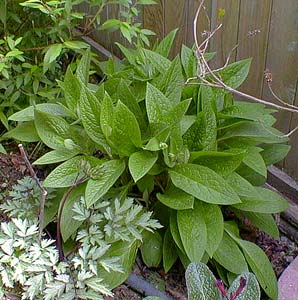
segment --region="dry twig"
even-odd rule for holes
[[[39,241],[41,241],[43,228],[44,211],[47,194],[47,192],[46,190],[41,183],[34,170],[29,160],[26,152],[22,144],[19,144],[18,146],[21,154],[25,162],[32,177],[36,182],[38,186],[41,191],[41,199],[39,213]]]

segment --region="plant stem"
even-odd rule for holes
[[[33,168],[32,165],[29,160],[25,150],[22,144],[19,144],[18,146],[21,154],[29,170],[30,174],[36,182],[38,186],[41,191],[41,199],[39,213],[39,242],[41,242],[43,228],[44,210],[47,194],[47,192],[45,188],[42,185]]]
[[[59,261],[64,261],[65,257],[66,258],[64,254],[62,245],[61,228],[61,223],[62,213],[67,200],[69,196],[74,189],[81,184],[86,180],[87,180],[87,177],[85,176],[78,180],[67,190],[63,196],[58,213],[56,231],[57,229],[56,235],[56,239],[57,247],[59,255]]]

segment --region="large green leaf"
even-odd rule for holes
[[[149,83],[147,84],[146,101],[146,107],[148,118],[150,123],[164,123],[164,119],[163,121],[164,116],[168,114],[172,109],[175,105],[172,101],[165,96],[161,91]]]
[[[266,178],[267,178],[267,168],[261,154],[259,152],[255,147],[251,147],[247,149],[247,155],[244,157],[243,162],[243,163],[257,173]]]
[[[178,257],[178,256],[175,243],[172,237],[170,230],[168,227],[164,235],[163,244],[163,266],[166,273],[170,270],[176,261]]]
[[[226,177],[226,180],[229,184],[235,191],[240,197],[245,197],[258,198],[258,194],[254,186],[249,182],[237,173],[233,172],[235,173],[232,173]]]
[[[165,205],[173,209],[178,210],[189,209],[193,208],[194,202],[194,198],[193,196],[186,193],[180,189],[175,187],[176,186],[171,185],[169,189],[162,194],[158,192],[157,196],[158,200],[162,202]]]
[[[153,233],[151,232],[145,232],[143,235],[143,242],[140,249],[144,263],[149,267],[158,267],[161,261],[162,257],[163,249],[162,244],[162,237],[157,231]]]
[[[31,142],[36,142],[40,141],[40,138],[35,127],[34,122],[30,121],[32,122],[26,122],[18,124],[18,126],[10,130],[4,134],[2,135],[1,139],[8,138],[30,143]]]
[[[87,158],[83,156],[77,156],[61,164],[57,167],[48,175],[43,183],[44,186],[47,187],[59,188],[72,186],[76,181],[86,176],[86,173],[90,167],[90,164]]]
[[[70,133],[70,126],[63,118],[59,117],[46,113],[41,112],[36,109],[34,114],[35,120],[35,126],[39,136],[43,142],[45,144],[49,147],[53,149],[65,148],[64,145],[64,139],[71,138]]]
[[[261,152],[261,154],[266,165],[266,166],[270,166],[271,165],[279,162],[286,157],[289,152],[291,148],[291,146],[284,144],[274,144],[270,145],[266,145],[261,147],[265,150]]]
[[[195,203],[194,208],[187,210],[181,210],[177,212],[177,221],[180,235],[183,246],[188,257],[192,262],[200,262],[205,252],[207,243],[207,233],[206,226],[203,213],[200,208],[199,204]]]
[[[218,141],[221,141],[236,137],[245,138],[246,141],[253,141],[257,143],[279,143],[286,142],[288,139],[285,137],[283,137],[283,133],[274,128],[270,127],[266,127],[264,124],[260,124],[256,122],[251,122],[247,121],[242,123],[237,124],[231,128],[227,129],[221,137],[219,137]]]
[[[61,234],[64,242],[65,242],[75,233],[82,223],[82,221],[79,221],[74,218],[75,212],[73,211],[73,207],[74,203],[79,202],[82,196],[84,196],[86,185],[87,184],[82,184],[74,189],[69,195],[62,211],[61,216]]]
[[[182,70],[181,63],[179,57],[176,57],[172,62],[170,67],[167,71],[167,72],[161,75],[163,77],[159,78],[158,76],[159,82],[157,83],[157,87],[162,91],[165,96],[173,102],[173,103],[177,104],[181,101],[182,88],[184,84],[184,79],[182,74]]]
[[[89,80],[90,65],[91,59],[91,52],[90,50],[88,51],[84,51],[84,53],[77,67],[76,74],[80,80],[82,82],[86,85],[88,84]]]
[[[275,238],[279,238],[279,230],[275,220],[272,215],[265,213],[259,213],[244,211],[242,211],[245,217],[249,219],[253,225]]]
[[[235,274],[240,274],[249,270],[245,259],[243,255],[236,242],[235,242],[225,231],[221,242],[213,257],[216,261],[226,269],[231,272]]]
[[[155,50],[155,52],[165,57],[168,57],[176,36],[178,29],[175,29],[166,35],[166,36],[157,46]]]
[[[80,109],[80,113],[84,128],[91,139],[98,144],[101,148],[107,152],[109,152],[109,148],[106,140],[102,132],[101,127],[100,117],[101,107],[101,101],[104,99],[97,99],[95,95],[89,90],[85,87],[82,87],[82,89],[79,104]]]
[[[181,54],[181,61],[183,66],[184,72],[187,78],[190,78],[195,76],[196,70],[197,65],[195,56],[193,50],[189,48],[184,45],[182,45]]]
[[[144,115],[138,103],[137,99],[133,93],[132,92],[126,81],[122,79],[121,78],[117,88],[116,92],[113,96],[113,98],[117,100],[120,99],[123,104],[127,106],[127,107],[135,116],[141,129],[145,130],[146,126],[146,123]]]
[[[182,164],[178,165],[169,172],[171,179],[175,186],[190,194],[199,199],[205,202],[215,204],[221,204],[225,205],[237,203],[241,202],[237,195],[231,187],[222,177],[212,170],[206,167],[198,165],[190,164]]]
[[[9,116],[8,120],[21,122],[30,121],[34,121],[34,109],[36,109],[39,111],[62,117],[70,117],[70,113],[62,106],[58,104],[52,103],[41,103],[43,104],[38,104],[35,106],[30,106],[24,109],[13,114],[13,115]]]
[[[108,141],[118,154],[124,156],[129,156],[137,150],[137,148],[141,148],[142,144],[141,135],[140,129],[137,121],[133,113],[120,101],[118,101],[117,106],[114,108],[112,128],[110,135],[106,137]]]
[[[283,198],[278,194],[270,190],[260,187],[256,187],[257,196],[241,197],[242,203],[234,204],[235,208],[245,211],[249,211],[261,213],[278,213],[283,211],[289,208],[289,203]]]
[[[141,178],[146,175],[151,168],[152,168],[156,161],[157,161],[158,157],[157,153],[152,153],[148,151],[142,151],[136,152],[132,154],[129,158],[129,160],[128,164],[130,172],[135,182],[136,182]]]
[[[276,277],[271,264],[267,256],[258,246],[251,242],[235,238],[232,236],[241,248],[244,253],[246,259],[251,269],[256,276],[261,286],[269,297],[275,300],[277,300],[278,296],[278,290]]]
[[[90,179],[87,184],[86,193],[85,195],[87,207],[90,207],[92,205],[108,192],[108,191],[114,184],[125,170],[125,162],[122,160],[112,160],[101,164],[92,169],[91,171],[94,175],[93,179]]]
[[[247,154],[245,150],[235,149],[235,151],[226,151],[222,152],[212,151],[207,151],[191,152],[190,157],[190,162],[201,165],[205,166],[213,170],[217,173],[225,177],[230,174],[238,168],[246,154]]]
[[[251,59],[246,59],[244,60],[238,61],[233,63],[229,65],[221,71],[218,72],[222,80],[229,86],[235,89],[239,87],[245,80],[249,72],[249,70],[251,63]]]
[[[203,214],[206,226],[207,234],[207,240],[206,251],[210,257],[212,257],[214,253],[218,248],[222,240],[224,228],[224,222],[222,213],[220,207],[217,205],[208,204],[200,201],[198,201],[198,203]]]
[[[59,86],[61,87],[64,93],[65,100],[68,108],[75,114],[77,113],[77,105],[79,101],[81,93],[82,84],[77,77],[77,76],[73,75],[72,71],[70,67],[68,67],[68,68],[65,75],[64,81],[58,81]]]
[[[131,273],[135,260],[137,252],[139,245],[139,241],[128,242],[124,241],[117,241],[119,242],[113,243],[106,254],[107,258],[112,257],[112,258],[117,257],[121,258],[119,262],[125,272],[122,273],[114,271],[107,272],[105,269],[101,268],[100,271],[100,276],[110,289],[117,287],[123,283]]]
[[[154,68],[162,74],[166,73],[169,68],[170,68],[171,64],[170,60],[161,55],[156,52],[150,50],[144,49],[143,50],[145,56],[148,60],[152,64]]]
[[[62,149],[50,151],[39,158],[33,163],[36,165],[42,165],[56,163],[65,161],[75,156],[79,153],[77,149],[73,150],[64,149],[60,148]]]

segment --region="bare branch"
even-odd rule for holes
[[[41,241],[43,228],[44,213],[44,209],[47,195],[47,191],[46,190],[42,185],[33,168],[29,160],[25,150],[22,144],[19,144],[18,146],[21,154],[27,166],[30,173],[30,174],[36,182],[38,186],[41,191],[41,199],[39,213],[39,241]]]
[[[274,93],[270,84],[271,82],[267,80],[270,90],[273,95],[283,106],[276,104],[240,91],[231,87],[222,81],[222,79],[215,73],[223,69],[227,66],[230,59],[232,53],[239,45],[237,44],[231,51],[223,67],[216,70],[212,70],[205,58],[204,55],[210,40],[214,35],[221,27],[222,24],[218,25],[214,30],[209,33],[204,41],[199,46],[197,34],[197,29],[198,19],[205,0],[201,0],[200,4],[196,13],[195,18],[193,23],[194,27],[194,36],[196,49],[195,54],[197,58],[197,65],[198,67],[197,78],[193,77],[188,79],[185,84],[192,84],[205,85],[213,87],[221,88],[227,91],[242,97],[253,101],[259,103],[272,107],[279,110],[282,110],[294,113],[298,113],[298,107],[293,105],[289,104],[281,99]],[[249,31],[247,37],[254,36],[260,32],[260,30]],[[298,127],[287,134],[282,136],[277,136],[281,138],[288,137],[292,134],[298,130]],[[211,76],[211,82],[209,78],[207,80],[205,79],[206,75]],[[197,83],[191,81],[196,79],[201,81]]]

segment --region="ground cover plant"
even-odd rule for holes
[[[176,32],[172,32],[151,50],[139,46],[132,50],[119,45],[126,59],[119,63],[111,60],[101,65],[107,79],[95,89],[88,81],[89,75],[90,53],[85,53],[74,75],[69,67],[63,81],[59,83],[65,95],[65,105],[57,104],[30,107],[11,116],[11,120],[24,124],[32,123],[32,134],[52,150],[38,159],[34,164],[39,165],[55,163],[59,165],[47,176],[43,184],[45,188],[66,189],[66,197],[62,198],[58,215],[58,241],[61,233],[63,242],[69,245],[84,221],[83,217],[72,217],[79,211],[85,217],[104,203],[109,202],[109,218],[117,220],[113,212],[114,194],[119,198],[119,208],[127,197],[132,198],[146,208],[153,211],[164,228],[143,234],[141,250],[144,262],[149,266],[158,266],[161,262],[167,272],[179,257],[186,266],[190,262],[210,262],[226,284],[243,272],[251,270],[256,276],[262,288],[270,298],[277,299],[277,288],[276,279],[269,261],[264,252],[254,244],[241,238],[236,220],[246,217],[257,227],[273,236],[279,235],[272,215],[288,208],[288,203],[275,193],[262,187],[266,180],[268,166],[282,159],[290,148],[284,144],[288,139],[272,127],[275,121],[272,110],[263,105],[234,100],[230,94],[222,89],[197,84],[187,85],[187,79],[196,76],[197,61],[193,50],[183,45],[181,56],[171,60],[167,58]],[[243,60],[229,65],[217,73],[225,83],[237,88],[245,79],[249,70],[250,60]],[[108,254],[120,256],[129,271],[136,255],[135,249],[124,254],[117,247]],[[104,277],[111,288],[123,281],[125,276],[111,272]],[[132,218],[127,217],[114,227],[106,227],[111,234],[119,227],[118,238],[126,239],[120,228]],[[135,230],[135,225],[126,227],[136,241],[142,237]],[[60,259],[66,256],[60,247]],[[88,239],[89,232],[85,230],[83,237]],[[213,54],[206,54],[206,60],[212,58]],[[133,245],[126,244],[126,250]]]

